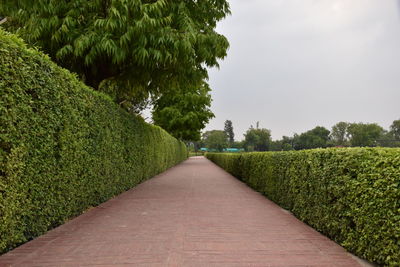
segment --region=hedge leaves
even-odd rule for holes
[[[207,153],[207,157],[232,174],[245,182],[281,206],[292,211],[297,217],[334,240],[352,252],[370,261],[389,266],[397,266],[400,262],[400,149],[382,148],[345,148],[341,149],[320,149],[291,152],[277,152],[234,154]]]
[[[32,49],[27,49],[21,40],[0,30],[0,237],[0,252],[4,252],[18,244],[33,238],[77,215],[89,207],[94,206],[126,190],[185,159],[187,154],[185,145],[169,135],[159,127],[146,124],[141,118],[133,116],[120,108],[106,96],[96,92],[84,85],[73,75],[50,61],[48,57]]]

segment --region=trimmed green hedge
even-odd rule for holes
[[[186,146],[158,127],[147,124],[140,118],[127,113],[111,101],[107,96],[98,93],[87,87],[68,71],[57,66],[48,57],[33,49],[28,49],[22,41],[13,35],[0,30],[0,252],[4,252],[19,244],[35,237],[79,214],[89,207],[97,205],[116,195],[161,172],[187,158]]]
[[[389,266],[399,266],[400,262],[400,149],[368,148],[345,148],[341,149],[322,149],[287,152],[274,152],[235,154],[206,153],[208,158],[281,206],[291,211],[300,219],[336,241],[350,251],[370,261]]]

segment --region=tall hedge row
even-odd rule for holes
[[[38,235],[80,213],[89,207],[94,206],[124,191],[185,159],[187,154],[185,145],[168,134],[160,128],[147,124],[140,118],[132,116],[120,108],[104,95],[97,93],[80,82],[74,75],[52,63],[48,57],[33,49],[28,49],[19,38],[0,30],[0,252],[3,252]]]
[[[321,149],[290,152],[276,152],[233,154],[206,153],[208,158],[235,176],[239,178],[281,206],[292,211],[297,217],[313,227],[336,241],[350,251],[370,261],[389,266],[400,266],[400,149],[366,148],[345,148],[343,149]]]

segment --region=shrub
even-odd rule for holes
[[[21,243],[33,238],[77,215],[89,207],[94,206],[126,190],[185,159],[187,154],[185,145],[168,134],[161,128],[147,124],[139,117],[134,116],[121,109],[106,96],[92,90],[79,81],[74,75],[52,63],[48,57],[33,49],[28,49],[22,41],[13,35],[6,33],[0,29],[0,237],[0,252],[6,251]]]
[[[239,155],[207,153],[207,157],[226,170],[239,178],[281,206],[292,211],[297,217],[359,256],[376,263],[391,266],[397,266],[400,262],[400,149],[380,148],[343,148],[341,149],[322,149],[286,152],[247,153]]]

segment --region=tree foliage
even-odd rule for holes
[[[208,131],[203,134],[202,142],[203,142],[208,149],[212,150],[223,151],[224,148],[227,148],[228,144],[228,138],[225,132],[221,130],[211,130],[213,131]]]
[[[347,130],[350,124],[346,122],[339,122],[332,127],[332,130],[330,134],[330,138],[335,146],[345,146],[349,145],[348,141],[348,135]]]
[[[391,132],[393,136],[396,141],[400,141],[400,119],[398,120],[393,121],[393,122],[390,127],[390,132]]]
[[[226,120],[224,126],[224,131],[228,137],[229,144],[231,147],[234,143],[234,137],[233,126],[232,121],[228,120]]]
[[[293,145],[296,150],[305,149],[320,148],[324,148],[328,146],[329,137],[330,131],[324,127],[318,126],[313,129],[299,135],[295,135],[293,141],[294,145]]]
[[[382,127],[375,123],[353,123],[348,126],[348,135],[352,146],[361,146],[359,147],[367,146],[371,147],[372,146],[377,146],[378,144],[379,139],[384,135],[384,130]]]
[[[41,48],[58,64],[78,74],[85,83],[112,96],[116,102],[133,111],[139,111],[144,108],[149,98],[154,102],[161,101],[154,106],[165,109],[165,98],[173,98],[173,96],[162,97],[167,94],[179,93],[190,84],[200,85],[196,93],[202,95],[205,102],[207,97],[203,92],[208,74],[206,68],[218,66],[218,59],[224,58],[229,45],[227,39],[215,31],[216,23],[230,13],[229,5],[226,0],[199,0],[195,1],[179,0],[73,0],[69,1],[49,0],[34,1],[26,0],[3,0],[0,6],[0,14],[7,15],[8,21],[3,24],[9,31],[16,32],[30,44]],[[176,107],[175,99],[171,105]],[[189,92],[195,92],[192,87]]]
[[[257,128],[253,128],[252,126],[248,129],[245,135],[245,147],[247,151],[268,151],[270,148],[272,140],[271,139],[271,131],[267,129],[263,128],[258,128],[258,122],[257,124]]]
[[[390,130],[384,130],[382,127],[375,123],[359,123],[339,122],[334,125],[331,132],[325,128],[318,126],[313,129],[300,134],[295,134],[291,137],[284,136],[279,140],[275,140],[271,142],[270,150],[275,151],[301,150],[305,149],[322,148],[334,146],[343,146],[347,147],[364,146],[373,147],[371,146],[390,147],[400,147],[400,120],[395,120],[390,127]]]
[[[214,115],[209,108],[211,103],[211,97],[209,93],[210,90],[206,82],[198,86],[189,86],[182,88],[178,88],[176,92],[166,93],[157,100],[155,108],[153,112],[153,120],[155,124],[160,126],[177,138],[184,140],[196,141],[200,140],[200,132]]]
[[[278,140],[272,141],[271,146],[271,151],[288,151],[293,150],[293,138],[285,136],[283,136],[281,140]]]

